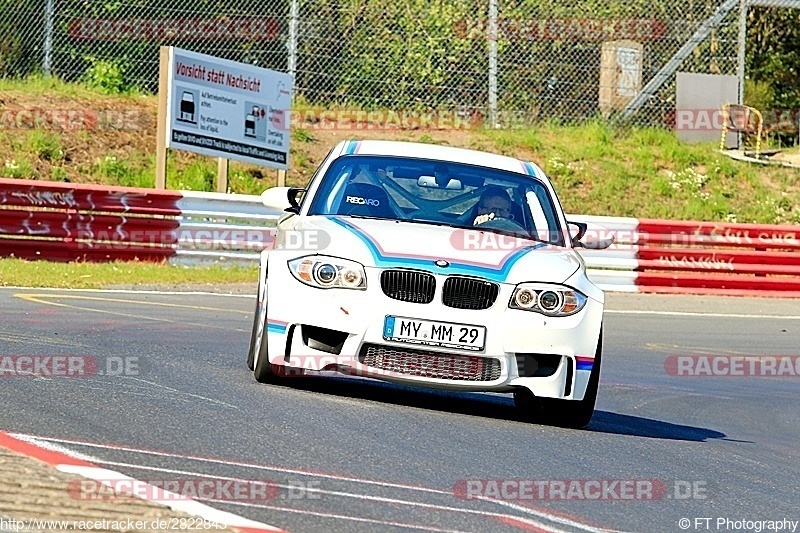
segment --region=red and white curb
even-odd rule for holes
[[[725,295],[800,298],[800,226],[782,225],[663,220],[576,215],[567,215],[568,219],[587,223],[589,233],[600,240],[614,234],[615,242],[607,249],[578,249],[586,262],[588,277],[604,290],[624,292]]]
[[[0,431],[0,446],[9,450],[43,462],[62,472],[81,476],[109,486],[113,483],[119,486],[120,481],[151,489],[155,492],[156,488],[121,473],[96,466],[81,455],[53,443],[40,441],[28,436]],[[210,507],[195,500],[174,494],[159,488],[158,491],[170,498],[170,504],[152,501],[176,511],[181,511],[208,521],[234,528],[244,533],[277,532],[284,531],[279,528]]]

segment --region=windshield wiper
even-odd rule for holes
[[[351,214],[349,215],[339,215],[341,216],[345,216],[353,218],[363,219],[384,220],[399,222],[418,223],[431,225],[444,226],[451,226],[448,224],[436,221],[432,221],[420,219],[415,219],[389,218],[355,214]]]
[[[339,216],[344,216],[352,218],[365,219],[381,220],[396,221],[397,219],[388,218],[384,217],[371,216],[367,215],[353,214],[346,214],[342,215],[336,215]]]
[[[443,227],[456,227],[451,225],[444,222],[422,219],[402,219],[398,221],[412,223],[417,223],[429,225],[433,225]]]

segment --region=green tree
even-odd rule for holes
[[[764,8],[755,7],[749,9],[747,25],[747,46],[746,69],[747,77],[754,82],[768,84],[771,89],[773,101],[768,103],[776,108],[788,110],[800,108],[800,42],[800,9]]]

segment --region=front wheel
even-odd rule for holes
[[[248,357],[248,367],[253,371],[256,381],[263,383],[267,383],[274,380],[274,376],[269,359],[268,348],[268,328],[266,323],[267,317],[267,309],[266,294],[261,294],[262,287],[259,281],[259,289],[257,294],[255,315],[251,336],[250,351]],[[263,297],[264,303],[260,307],[259,302]]]
[[[255,380],[261,383],[275,383],[283,380],[283,378],[292,377],[299,377],[304,375],[304,368],[290,368],[284,365],[272,364],[269,361],[267,334],[266,327],[263,332],[259,348],[259,353],[255,364],[254,373]]]
[[[256,380],[261,383],[269,383],[275,381],[275,375],[273,371],[273,365],[269,362],[268,345],[267,339],[268,335],[266,325],[262,330],[260,337],[260,342],[258,343],[258,352],[254,367],[254,376]]]
[[[257,338],[259,335],[260,309],[259,302],[260,294],[257,293],[253,321],[253,326],[252,326],[250,342],[247,359],[247,366],[249,370],[254,371],[255,351],[257,344]]]
[[[255,379],[260,383],[274,383],[286,377],[298,377],[304,375],[304,369],[300,368],[288,368],[284,365],[271,364],[269,359],[268,338],[268,327],[266,323],[267,318],[267,304],[265,301],[263,312],[263,316],[257,318],[258,322],[254,329],[255,336],[252,345],[252,352],[254,356],[254,364],[252,369]],[[260,334],[258,334],[258,324],[264,324],[261,328]]]
[[[593,367],[583,400],[568,400],[548,398],[536,398],[526,389],[519,389],[514,392],[515,405],[522,415],[527,418],[531,417],[541,419],[548,423],[558,426],[579,429],[588,425],[593,415],[598,392],[602,350],[602,330],[601,328]]]

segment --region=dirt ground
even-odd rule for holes
[[[771,160],[784,162],[800,167],[800,151],[796,149],[791,150],[783,151],[776,154],[770,158]]]
[[[20,154],[28,154],[29,163],[37,178],[49,179],[55,166],[62,168],[71,181],[89,181],[86,177],[90,169],[107,156],[126,157],[136,153],[144,153],[155,150],[155,134],[157,110],[154,98],[95,98],[67,97],[54,95],[42,96],[4,90],[0,95],[0,140],[0,161],[5,163],[4,174],[8,175]],[[35,130],[46,135],[30,136]]]
[[[102,179],[98,170],[105,159],[113,158],[141,167],[154,166],[152,156],[156,148],[157,100],[154,96],[90,97],[54,95],[36,95],[15,91],[1,91],[0,96],[0,177],[29,177],[74,182],[96,182]],[[397,122],[377,121],[308,120],[308,113],[303,120],[293,122],[293,138],[291,142],[291,169],[286,179],[288,185],[304,185],[319,163],[337,142],[347,139],[385,139],[433,142],[452,146],[501,151],[477,131],[477,124],[463,121],[454,129],[447,120],[432,121],[445,127],[405,127]],[[174,165],[184,169],[205,157],[183,151],[173,151]],[[253,177],[265,179],[265,185],[276,178],[276,170],[242,164]],[[303,132],[298,133],[294,125],[299,125]],[[30,174],[17,176],[14,172]]]
[[[84,478],[75,475],[63,473],[39,461],[0,448],[0,531],[50,532],[60,527],[45,527],[43,523],[37,527],[33,520],[83,521],[101,525],[90,528],[96,531],[117,532],[132,531],[126,527],[129,520],[147,523],[148,527],[134,529],[137,533],[169,531],[168,527],[151,527],[154,523],[158,525],[191,517],[187,514],[171,510],[167,507],[140,499],[121,496],[117,498],[83,498],[77,489]],[[236,529],[226,528],[235,533]]]

